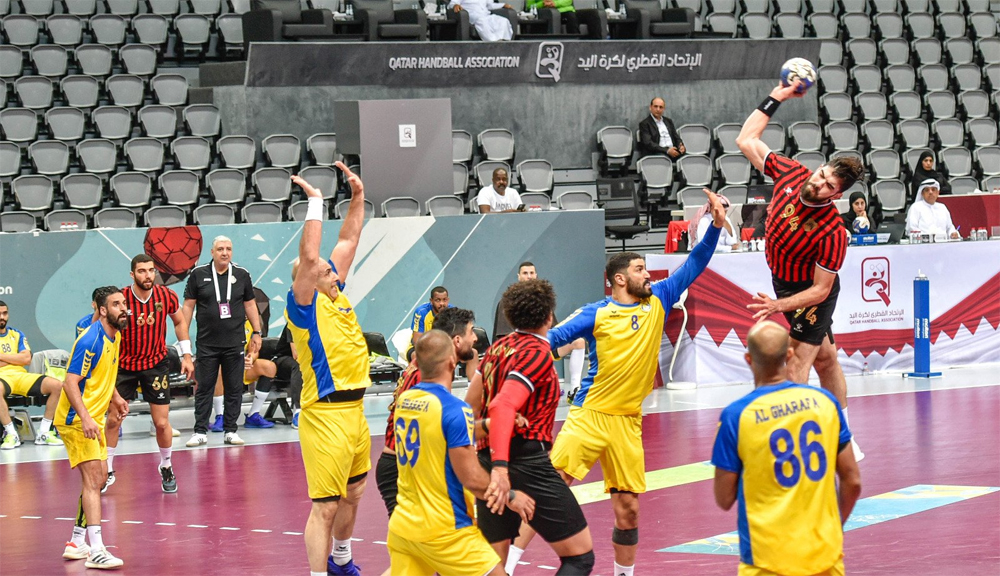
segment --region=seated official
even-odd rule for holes
[[[953,223],[949,210],[944,204],[937,202],[940,191],[940,185],[936,180],[928,179],[921,183],[917,191],[917,198],[907,213],[906,225],[909,232],[918,232],[922,234],[929,234],[936,238],[946,237],[959,240],[960,236]]]
[[[710,203],[706,203],[698,211],[689,226],[690,249],[695,246],[707,232],[713,221]],[[727,215],[723,228],[720,231],[716,249],[728,249],[737,250],[740,245],[740,239],[731,221]],[[724,208],[728,209],[731,205],[729,199],[720,195],[718,197]]]
[[[481,189],[476,200],[480,213],[484,214],[491,213],[520,212],[526,210],[517,191],[512,189],[508,188],[509,177],[506,169],[498,168],[493,171],[492,180],[492,185],[486,186]]]
[[[851,194],[849,210],[841,215],[842,220],[845,227],[850,234],[867,234],[871,229],[871,224],[867,212],[867,202],[864,192],[857,191]]]

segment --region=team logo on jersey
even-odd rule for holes
[[[807,220],[803,226],[803,230],[808,233],[814,230],[818,227],[818,223],[814,219],[810,218],[811,219]]]
[[[652,309],[650,303],[646,302],[647,303],[642,304],[640,308],[643,312],[648,312]]]
[[[349,307],[345,308],[341,307],[338,307],[337,310],[345,314],[349,314],[352,312],[353,308]]]
[[[786,195],[792,195],[793,193],[793,189],[790,187],[786,187],[784,191]]]
[[[158,313],[162,311],[163,309],[163,304],[158,302],[154,304],[155,311]]]
[[[93,359],[95,355],[94,353],[89,351],[85,351],[81,371],[84,374],[88,374],[90,370]]]

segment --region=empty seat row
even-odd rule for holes
[[[94,16],[101,12],[114,15],[131,17],[145,12],[167,16],[175,16],[182,13],[193,13],[213,16],[242,8],[247,9],[250,2],[241,2],[231,3],[218,0],[99,0],[25,0],[10,0],[0,5],[6,7],[7,13],[11,13],[11,8],[18,9],[18,13],[39,17],[44,17],[60,13],[64,13],[84,17]]]
[[[38,137],[39,120],[44,120],[51,138],[67,141],[82,140],[89,124],[97,137],[120,142],[131,137],[133,132],[133,115],[129,108],[118,106],[100,106],[87,115],[83,109],[72,107],[49,108],[43,115],[40,110],[25,108],[12,108],[0,109],[0,135],[6,140],[22,143],[34,142]],[[213,139],[219,135],[221,123],[218,108],[209,104],[193,104],[183,108],[179,115],[187,135]],[[139,117],[143,130],[163,131],[155,136],[162,139],[177,132],[170,132],[170,120],[178,116],[174,108],[167,106],[155,105],[144,107]]]

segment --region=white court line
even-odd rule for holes
[[[209,527],[205,525],[195,525],[191,524],[193,525],[187,525],[187,527],[192,528],[200,528],[204,529]]]
[[[272,531],[273,530],[263,529],[252,529],[251,532],[264,533],[271,533]]]
[[[142,524],[144,523],[141,521],[125,520],[127,521],[122,521],[123,524],[133,524],[137,525]]]
[[[364,540],[359,538],[351,537],[350,540],[352,541],[363,542]]]
[[[300,532],[299,532],[282,532],[282,534],[287,535],[300,536],[304,534]]]
[[[163,522],[158,522],[154,525],[161,526],[176,526],[176,524],[175,523]]]
[[[19,518],[24,519],[40,519],[43,517],[39,516],[22,516]]]
[[[54,519],[58,521],[75,521],[75,518],[59,517],[58,517]]]
[[[541,569],[552,570],[557,570],[557,568],[555,567],[544,565],[540,565],[537,567]]]
[[[237,527],[220,527],[221,530],[238,531],[241,529]]]
[[[376,544],[383,545],[387,545],[387,542],[378,540],[374,540],[373,543]]]

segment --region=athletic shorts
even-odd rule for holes
[[[370,455],[371,444],[368,425],[364,415],[362,400],[335,403],[315,402],[300,411],[299,432],[302,455],[310,498],[315,500],[336,499],[347,494],[347,485],[363,478],[371,468]]]
[[[500,558],[475,526],[468,526],[429,541],[417,542],[409,540],[390,531],[387,538],[387,544],[390,557],[390,574],[397,576],[429,576],[436,573],[443,575],[484,576],[493,570],[500,562]]]
[[[383,452],[378,461],[376,467],[376,481],[378,489],[386,507],[389,517],[391,517],[397,502],[398,488],[397,482],[398,478],[397,456],[393,454]]]
[[[738,576],[779,576],[777,573],[751,565],[740,562],[738,570]],[[843,576],[846,574],[842,557],[836,564],[829,569],[818,573],[812,576]]]
[[[162,405],[170,405],[170,392],[168,375],[169,371],[169,361],[165,355],[162,360],[149,369],[138,371],[133,371],[120,368],[118,372],[116,387],[120,396],[127,401],[135,400],[137,396],[137,391],[141,387],[143,399],[149,404]]]
[[[604,477],[605,492],[617,491],[622,492],[645,493],[646,487],[641,415],[611,415],[573,405],[555,441],[551,456],[553,466],[579,481],[585,477],[596,462],[600,462]]]
[[[547,542],[557,542],[575,535],[588,527],[582,509],[568,486],[552,465],[549,456],[542,447],[535,452],[513,456],[509,462],[509,475],[512,488],[523,492],[533,498],[536,503],[534,515],[529,524]],[[495,543],[516,538],[521,524],[520,516],[507,508],[499,515],[491,512],[484,501],[476,499],[478,526],[488,542]],[[488,448],[479,452],[480,463],[487,471],[491,471],[491,461]]]
[[[0,383],[2,383],[4,396],[16,395],[23,396],[34,396],[39,397],[43,396],[41,389],[41,384],[45,377],[44,375],[36,374],[25,372],[12,372],[8,373],[0,374]]]
[[[82,462],[93,460],[107,460],[107,447],[103,423],[98,422],[99,426],[98,438],[92,439],[86,438],[79,423],[67,425],[55,424],[58,431],[64,443],[72,469]]]
[[[790,326],[790,336],[797,341],[817,346],[823,343],[824,338],[828,338],[830,343],[834,343],[834,336],[832,330],[833,317],[840,289],[839,274],[835,279],[829,295],[821,303],[791,312],[785,312],[784,315]],[[777,298],[789,297],[799,293],[812,286],[812,282],[788,283],[774,278],[772,282]]]

